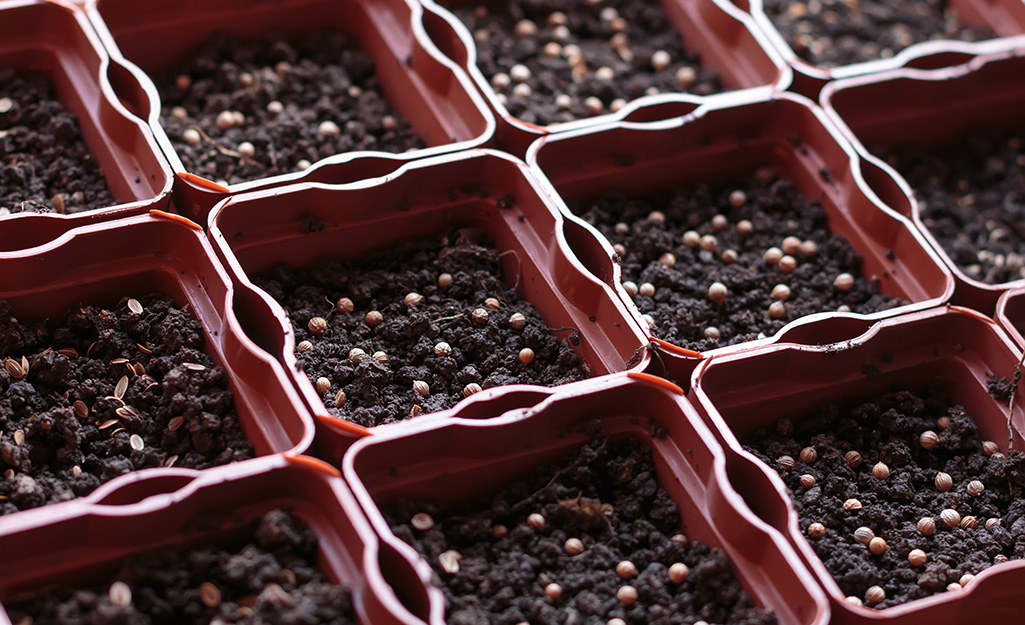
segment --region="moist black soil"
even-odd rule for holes
[[[85,144],[77,117],[66,110],[57,98],[53,83],[43,75],[16,73],[10,68],[0,68],[0,217],[9,213],[32,212],[73,213],[115,204],[98,163]]]
[[[921,219],[956,265],[969,276],[987,283],[994,284],[1025,278],[1025,151],[1022,146],[1025,141],[1025,125],[1010,129],[974,132],[969,136],[940,146],[899,148],[891,151],[873,150],[877,154],[882,154],[911,185],[919,203]]]
[[[26,601],[7,605],[12,622],[39,625],[138,625],[219,624],[234,623],[240,625],[353,625],[357,623],[349,589],[331,584],[317,567],[317,536],[304,524],[281,511],[273,511],[249,527],[246,538],[233,547],[222,544],[207,544],[190,550],[166,549],[140,554],[127,559],[110,583],[83,588],[60,586],[49,589]],[[125,583],[130,591],[130,603],[123,603],[110,586],[117,582]]]
[[[930,40],[949,39],[967,41],[979,41],[995,37],[995,33],[986,25],[968,25],[962,22],[946,0],[810,0],[806,2],[792,2],[788,0],[764,0],[765,12],[797,55],[811,64],[827,68],[890,57],[913,44]]]
[[[297,269],[282,265],[254,281],[285,307],[296,333],[297,359],[312,383],[326,377],[331,387],[320,395],[330,413],[369,427],[449,408],[463,399],[465,386],[476,383],[485,389],[514,383],[553,386],[586,378],[584,365],[568,343],[579,343],[577,331],[570,328],[550,329],[531,305],[501,280],[500,253],[473,232],[459,231],[448,237],[426,238],[408,242],[353,260],[325,260],[309,268]],[[327,317],[328,329],[321,335],[312,334],[308,326],[311,317]],[[336,302],[346,296],[355,304],[352,313],[331,312]],[[367,324],[366,313],[375,310],[381,313],[384,320],[374,328]],[[424,296],[421,304],[407,307],[404,300],[411,291]],[[514,312],[525,316],[525,326],[518,330],[509,323]],[[414,381],[426,381],[430,392],[424,397],[413,388]],[[365,350],[366,356],[354,363],[348,358],[353,347]],[[533,351],[533,361],[525,365],[518,356],[525,347]],[[476,309],[487,310],[487,319],[480,324],[472,318]],[[444,342],[452,348],[449,355],[435,353],[437,344]],[[439,286],[440,275],[451,274],[451,283],[446,289]],[[345,404],[335,407],[338,391],[344,391]],[[372,357],[380,350],[388,357],[384,363]],[[487,308],[488,297],[498,301],[498,309]],[[310,350],[304,350],[301,341],[313,343]]]
[[[759,429],[744,437],[744,446],[777,471],[787,484],[804,532],[812,522],[824,523],[827,531],[822,538],[807,538],[845,594],[863,599],[869,586],[878,585],[886,591],[886,600],[875,607],[884,608],[945,591],[966,574],[977,574],[1004,558],[1019,558],[1025,555],[1025,499],[1021,498],[1025,477],[1025,455],[1017,451],[986,457],[974,423],[962,407],[953,404],[940,387],[917,391],[903,390],[886,393],[863,402],[827,403],[811,414],[776,426],[775,430]],[[866,526],[888,543],[883,555],[874,555],[854,538],[855,529]],[[977,517],[977,529],[948,529],[939,514],[947,508],[955,510],[963,517]],[[913,567],[907,559],[911,549],[923,549],[929,557],[924,567]],[[950,474],[954,486],[947,492],[940,492],[934,483],[938,470]],[[926,430],[935,432],[940,440],[933,449],[924,449],[918,438]],[[919,519],[934,519],[936,531],[927,537],[916,529]],[[800,451],[808,445],[817,449],[817,460],[809,464],[800,460]],[[880,481],[871,473],[877,461],[888,465],[889,477]],[[851,469],[843,457],[851,449],[861,454],[861,465]],[[976,498],[966,491],[971,480],[981,481],[986,489]],[[797,461],[793,469],[786,470],[778,459],[786,454]],[[800,475],[812,475],[817,481],[810,489],[801,486]],[[853,497],[864,507],[845,511],[844,502]],[[945,429],[936,420],[945,416],[951,421]],[[988,519],[999,519],[999,525],[987,530]]]
[[[163,295],[151,295],[138,299],[144,310],[135,315],[124,298],[112,309],[89,306],[76,307],[50,319],[20,320],[11,315],[9,302],[0,299],[0,353],[4,358],[0,382],[0,515],[85,496],[101,485],[125,473],[152,467],[174,466],[201,469],[253,457],[253,449],[242,433],[225,371],[203,352],[203,328],[188,312]]]
[[[400,152],[425,146],[407,122],[394,112],[386,100],[371,57],[361,52],[347,36],[336,32],[321,32],[292,41],[276,35],[257,41],[243,41],[223,33],[212,38],[171,71],[155,79],[162,102],[161,122],[188,172],[232,184],[253,179],[298,171],[317,161],[336,154],[360,150]],[[224,111],[241,113],[240,122],[223,129],[217,119]],[[331,121],[340,132],[324,134],[320,124]],[[247,141],[255,149],[250,156],[241,145]],[[187,140],[188,133],[200,141],[191,145]]]
[[[770,336],[787,323],[808,314],[844,310],[867,314],[901,305],[902,301],[884,296],[860,273],[861,259],[844,238],[829,233],[825,211],[817,201],[808,202],[791,182],[764,170],[749,177],[656,192],[646,196],[628,196],[614,191],[588,200],[568,200],[570,210],[598,228],[614,244],[623,246],[620,262],[623,281],[641,285],[648,283],[656,288],[653,297],[639,293],[633,298],[640,312],[653,318],[652,335],[689,349],[705,350]],[[769,248],[782,247],[784,238],[792,236],[815,243],[815,254],[793,253],[797,268],[785,274],[776,263],[765,262],[764,255]],[[777,319],[770,314],[773,288],[782,283],[790,289],[783,315]],[[682,239],[687,230],[715,237],[715,249],[688,246]],[[727,286],[728,294],[721,306],[709,299],[709,289],[715,281]],[[844,272],[854,276],[853,288],[844,292],[834,286],[834,279]],[[746,198],[742,205],[733,206],[729,196],[739,190]],[[745,219],[754,227],[749,235],[738,232],[738,224]],[[737,254],[736,260],[728,264],[723,258],[728,249]],[[672,266],[660,261],[667,252],[676,258]],[[712,225],[716,215],[725,217],[721,230]],[[665,219],[652,218],[652,212],[660,212]]]
[[[728,560],[722,551],[685,539],[686,519],[658,482],[650,448],[633,438],[615,442],[603,439],[590,442],[557,462],[542,466],[494,491],[460,504],[418,503],[400,500],[387,503],[383,511],[396,535],[416,548],[435,570],[434,581],[446,595],[447,622],[451,625],[513,625],[517,623],[605,625],[612,617],[634,624],[690,624],[700,620],[727,625],[777,623],[773,613],[756,607],[735,577]],[[444,572],[438,557],[449,549],[461,554],[456,574]],[[668,567],[678,562],[689,566],[689,577],[676,585],[668,578]],[[636,588],[639,598],[631,607],[618,602],[617,593],[625,584]],[[412,529],[410,518],[424,511],[434,520],[433,528],[423,531]],[[637,574],[625,580],[616,573],[617,565],[626,559],[635,565]],[[583,553],[567,555],[564,543],[572,537],[583,542]],[[546,517],[544,528],[537,530],[527,524],[528,515],[536,513]],[[546,587],[553,583],[561,586],[561,597],[546,597]],[[496,535],[496,526],[507,530]]]
[[[699,55],[685,48],[680,36],[666,17],[659,0],[607,0],[600,2],[581,0],[502,0],[484,5],[463,6],[453,10],[472,32],[477,43],[478,67],[505,100],[508,112],[525,122],[541,125],[570,121],[609,111],[616,99],[627,101],[660,92],[688,92],[704,95],[723,91],[718,75],[701,66]],[[516,77],[507,85],[496,81],[496,74],[508,75],[517,63],[525,66],[531,71],[526,83],[530,94],[517,93]],[[516,36],[516,24],[527,19],[536,26],[536,32],[528,36]],[[653,53],[661,50],[669,54],[669,66],[657,69],[652,64]],[[627,43],[621,54],[611,43],[616,33],[626,35]],[[591,97],[601,100],[601,110],[589,110],[584,101]],[[576,45],[582,56],[582,63],[576,62],[569,52]],[[552,56],[546,55],[545,49],[550,43],[560,47]],[[603,67],[612,69],[612,78],[604,77],[597,71]],[[676,76],[681,70],[688,76],[682,85]],[[565,24],[557,17],[552,21],[553,12],[565,15]],[[560,95],[568,97],[564,106],[555,99]]]

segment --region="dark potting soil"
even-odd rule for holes
[[[173,70],[155,79],[162,101],[161,122],[188,172],[231,184],[300,170],[325,157],[358,150],[401,152],[425,146],[406,120],[393,111],[385,98],[371,57],[358,50],[350,39],[339,33],[321,32],[291,41],[275,35],[260,41],[241,41],[225,33],[215,36]]]
[[[877,154],[882,154],[911,185],[919,202],[921,219],[956,265],[969,276],[987,283],[994,284],[1025,278],[1025,135],[1025,125],[1011,129],[973,132],[970,136],[940,146],[899,148],[891,151],[873,150]]]
[[[4,68],[0,70],[0,216],[12,213],[29,212],[74,213],[115,204],[99,165],[85,144],[78,119],[64,108],[57,98],[53,83],[43,75],[15,73],[12,69]]]
[[[451,407],[463,399],[467,385],[476,384],[485,389],[514,383],[553,386],[586,378],[584,365],[565,339],[574,344],[580,340],[575,329],[550,329],[528,302],[501,280],[500,253],[474,233],[459,230],[450,236],[409,241],[355,260],[325,260],[309,268],[297,269],[281,265],[254,281],[283,305],[295,329],[298,361],[312,383],[323,377],[329,385],[320,395],[330,413],[369,427]],[[327,318],[327,329],[320,335],[312,333],[308,324],[313,317]],[[340,298],[350,298],[355,306],[351,313],[331,312]],[[381,312],[384,321],[373,327],[365,319],[369,311]],[[512,328],[509,318],[517,312],[526,319],[523,329]],[[409,292],[423,295],[422,303],[407,307],[404,301]],[[533,360],[526,365],[519,357],[523,348],[533,350]],[[365,350],[365,356],[352,363],[349,352],[354,348]],[[438,285],[441,274],[450,274],[452,283],[445,289]],[[427,383],[426,396],[413,389],[415,380]],[[487,318],[478,323],[473,314],[478,308],[487,312]],[[438,343],[448,343],[451,354],[435,351]],[[336,404],[339,391],[343,391],[343,405]],[[384,363],[372,356],[384,351]]]
[[[765,12],[797,55],[811,64],[827,68],[890,57],[913,44],[930,40],[949,39],[967,41],[978,41],[995,37],[995,33],[986,25],[968,25],[962,22],[946,0],[810,0],[806,2],[793,2],[789,0],[764,0]]]
[[[615,617],[632,624],[690,624],[700,620],[724,625],[777,623],[772,612],[757,608],[737,580],[723,551],[685,539],[686,520],[657,479],[650,448],[633,438],[619,441],[593,440],[557,462],[542,466],[496,490],[461,504],[419,503],[401,500],[389,502],[382,509],[396,536],[414,546],[435,570],[434,582],[445,592],[448,625],[514,625],[518,623],[604,625]],[[459,554],[457,573],[447,573],[438,557],[451,549]],[[689,575],[680,583],[672,583],[667,572],[675,562],[689,566]],[[638,591],[638,599],[632,606],[621,603],[616,595],[627,584]],[[428,513],[434,525],[425,531],[412,528],[411,519],[418,513]],[[635,565],[636,574],[621,578],[616,567],[625,560]],[[582,553],[568,555],[565,542],[572,537],[582,542]],[[541,514],[545,520],[543,529],[535,529],[526,522],[530,514]],[[556,598],[545,594],[549,584],[558,584],[562,594]]]
[[[330,583],[317,567],[317,537],[306,525],[282,511],[273,511],[250,526],[245,538],[231,548],[221,544],[207,544],[190,550],[166,549],[136,555],[126,560],[112,583],[82,588],[59,586],[46,590],[27,601],[6,605],[15,625],[107,625],[189,624],[286,625],[355,625],[356,621],[350,590]]]
[[[950,583],[958,583],[965,574],[974,575],[1007,558],[1021,558],[1025,553],[1025,454],[1013,450],[1008,457],[998,452],[987,456],[970,416],[938,387],[922,391],[903,390],[882,394],[866,402],[827,403],[806,417],[778,423],[774,429],[758,429],[744,437],[744,445],[781,475],[799,512],[801,530],[816,522],[825,524],[825,536],[807,538],[844,593],[864,600],[868,587],[882,586],[887,598],[875,607],[884,608],[945,591]],[[855,540],[854,531],[864,526],[886,541],[886,550],[879,556]],[[976,517],[976,529],[949,528],[939,516],[944,509],[955,509],[962,519]],[[908,557],[912,549],[921,549],[928,555],[925,566],[911,566]],[[934,480],[940,470],[952,477],[952,489],[940,492]],[[919,437],[928,430],[938,435],[938,442],[933,449],[924,449]],[[927,537],[916,528],[922,518],[934,519],[935,533]],[[814,446],[818,458],[809,464],[801,460],[801,450],[808,446]],[[872,471],[878,461],[889,468],[889,478],[877,480]],[[861,464],[851,469],[844,457],[850,450],[861,453]],[[986,487],[979,497],[968,494],[968,484],[976,479]],[[801,486],[800,475],[813,475],[816,484],[809,488]],[[786,454],[797,462],[788,471],[779,459]],[[845,510],[845,500],[857,499],[863,507]],[[948,427],[936,421],[942,417],[950,418]],[[999,524],[987,529],[989,519],[997,519]]]
[[[653,335],[689,349],[705,350],[770,336],[790,321],[811,313],[844,310],[867,314],[901,305],[902,301],[884,296],[860,273],[861,259],[844,238],[829,233],[825,211],[817,201],[807,202],[792,183],[763,169],[753,176],[693,187],[667,190],[640,197],[613,192],[587,200],[568,200],[570,210],[598,228],[618,249],[625,288],[633,295],[639,311],[653,318]],[[798,266],[790,273],[783,273],[778,263],[769,263],[763,257],[770,248],[783,248],[786,236],[814,242],[816,249],[791,254]],[[771,295],[778,284],[790,288],[781,317],[773,317],[769,308],[779,300]],[[727,287],[728,293],[722,305],[711,300],[709,290],[715,281]],[[684,244],[684,233],[689,230],[713,239],[704,239],[705,249]],[[833,285],[836,277],[845,272],[854,277],[850,290],[842,291]],[[740,234],[737,226],[746,219],[752,227],[750,234]],[[740,190],[744,203],[735,206],[730,197]],[[737,258],[728,264],[723,256],[732,249]],[[654,287],[654,295],[644,295],[645,284]]]
[[[236,415],[226,372],[203,352],[203,329],[190,313],[163,295],[150,295],[138,300],[144,311],[134,314],[125,298],[113,309],[89,306],[75,307],[54,318],[28,321],[12,317],[9,302],[0,299],[0,353],[4,358],[0,381],[0,515],[81,497],[120,475],[145,468],[171,466],[201,469],[253,457],[253,449],[243,434]]]
[[[540,125],[564,122],[614,110],[626,102],[649,94],[681,91],[704,95],[720,92],[723,88],[717,74],[701,66],[699,55],[686,50],[679,34],[666,17],[659,0],[606,0],[599,2],[584,0],[504,0],[484,5],[456,7],[453,11],[475,35],[478,67],[503,99],[510,113],[523,121]],[[523,83],[530,89],[522,94],[514,68],[518,64],[529,69],[529,78]],[[652,58],[657,51],[668,53],[668,64],[663,68],[653,66]],[[517,24],[526,19],[534,26],[534,34],[518,36]],[[626,36],[627,44],[618,51],[611,43],[617,34]],[[597,98],[601,103],[600,109],[588,109],[587,98]],[[600,68],[612,69],[611,77],[603,76]],[[578,48],[576,57],[570,45]]]

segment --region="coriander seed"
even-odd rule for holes
[[[316,380],[315,387],[318,393],[323,394],[327,392],[330,388],[331,382],[328,378],[324,377],[320,377]]]
[[[700,242],[700,247],[702,250],[711,252],[716,250],[718,245],[718,241],[715,236],[709,234],[701,237]]]
[[[304,341],[299,342],[296,347],[297,351],[313,351],[313,343],[307,340],[302,340]]]
[[[418,293],[414,292],[409,292],[404,298],[404,303],[407,308],[411,308],[420,305],[424,301],[424,296]]]
[[[633,605],[638,600],[639,596],[637,589],[632,586],[626,585],[620,588],[617,592],[617,600],[624,605]]]
[[[509,318],[509,325],[514,329],[519,330],[524,328],[526,324],[526,318],[522,313],[517,312],[512,314]]]
[[[461,558],[461,554],[454,550],[446,550],[439,555],[439,564],[443,571],[448,574],[453,575],[459,572],[460,567],[459,562]]]
[[[931,517],[924,517],[917,522],[917,528],[920,533],[925,536],[930,536],[934,533],[936,528],[934,519]]]
[[[382,313],[376,310],[370,310],[365,316],[364,320],[367,325],[371,327],[375,327],[383,321],[383,317]]]
[[[849,498],[844,502],[843,506],[845,510],[849,511],[854,510],[859,510],[863,508],[862,504],[859,499],[853,498]]]
[[[880,480],[884,480],[888,478],[890,474],[889,468],[883,462],[879,462],[873,467],[872,472],[873,476]]]
[[[357,347],[352,349],[351,349],[348,355],[348,360],[355,364],[359,363],[366,354],[366,352],[362,349]]]
[[[812,488],[816,483],[816,478],[812,475],[808,474],[804,474],[799,477],[799,481],[802,487],[806,489]]]
[[[434,350],[435,355],[439,357],[445,357],[451,355],[452,349],[450,345],[446,342],[440,342],[435,345]]]
[[[786,254],[791,256],[796,254],[800,251],[801,241],[798,237],[792,236],[788,236],[782,241],[781,248],[784,252]]]
[[[583,542],[578,538],[573,537],[566,540],[564,544],[564,549],[567,554],[571,556],[579,555],[585,550]]]
[[[809,537],[817,539],[821,538],[825,535],[826,531],[826,527],[822,523],[814,522],[809,525],[807,529],[807,533]]]
[[[886,599],[886,595],[885,590],[881,587],[876,585],[868,588],[865,595],[864,603],[871,606],[880,603]]]
[[[854,537],[857,542],[868,545],[875,536],[874,532],[868,527],[863,526],[856,529],[854,533]]]
[[[790,287],[784,284],[778,284],[771,290],[770,296],[774,299],[781,301],[786,301],[790,297],[791,291]]]
[[[778,261],[778,267],[782,273],[790,273],[794,271],[797,267],[797,262],[795,258],[789,255],[785,255]]]
[[[463,394],[464,398],[473,395],[482,391],[482,387],[476,383],[468,383],[463,390]]]
[[[638,574],[638,569],[630,560],[623,560],[616,565],[616,574],[622,579],[628,579],[632,578]]]
[[[413,515],[410,522],[413,528],[420,531],[426,531],[431,529],[436,525],[433,519],[427,512],[420,512]]]
[[[937,489],[941,492],[948,492],[953,486],[953,481],[950,475],[944,472],[937,472],[937,473],[934,479],[934,483]]]
[[[961,515],[955,510],[947,508],[941,512],[940,517],[946,526],[951,529],[958,527],[961,521]]]
[[[845,453],[844,457],[845,461],[849,467],[853,468],[857,468],[861,463],[862,459],[861,454],[857,451],[852,450]]]
[[[449,288],[453,280],[452,274],[447,273],[443,273],[439,275],[437,282],[439,287],[444,290]]]
[[[414,380],[412,386],[413,390],[417,392],[421,396],[425,397],[429,395],[430,391],[429,386],[426,381],[420,380]]]
[[[927,556],[926,552],[920,549],[913,549],[908,556],[908,561],[911,566],[918,567],[924,566],[927,561]]]
[[[777,462],[783,469],[788,470],[792,469],[795,465],[795,459],[788,455],[783,455],[785,456],[780,456],[777,460]]]
[[[978,480],[973,480],[967,485],[966,489],[969,495],[976,497],[980,496],[983,492],[985,488],[983,483]]]
[[[713,282],[708,289],[708,298],[714,303],[718,305],[722,305],[728,297],[728,288],[722,282]]]
[[[652,297],[655,295],[656,289],[652,283],[648,282],[643,282],[645,283],[640,284],[638,290],[639,294],[646,297]]]
[[[969,515],[962,518],[959,524],[962,529],[973,530],[977,528],[978,524],[977,517]]]
[[[531,348],[524,348],[519,352],[518,357],[522,364],[527,365],[531,364],[533,362],[535,355]]]
[[[696,248],[700,246],[701,239],[701,235],[695,231],[691,230],[685,232],[682,237],[682,241],[685,246],[689,248]]]
[[[873,537],[869,543],[869,550],[875,555],[880,555],[886,551],[887,547],[887,543],[883,538],[879,537]]]
[[[780,262],[784,255],[782,250],[775,247],[771,247],[763,254],[763,258],[767,264],[776,264]]]
[[[991,456],[999,451],[999,447],[995,442],[991,441],[984,441],[982,444],[983,453],[987,456]]]
[[[835,279],[833,284],[836,289],[843,292],[849,291],[853,288],[855,281],[854,277],[848,273],[840,273]]]
[[[322,317],[312,317],[308,323],[308,328],[311,333],[315,335],[323,334],[328,329],[328,323],[326,319]]]
[[[925,430],[920,436],[920,445],[925,449],[933,449],[939,442],[939,438],[937,434],[930,430]]]
[[[339,390],[335,397],[335,408],[341,408],[346,402],[346,395],[344,390]]]
[[[487,310],[483,308],[476,308],[471,314],[471,318],[474,323],[478,325],[484,325],[488,322],[489,314]]]
[[[546,586],[544,592],[549,599],[556,600],[560,598],[562,594],[562,589],[560,585],[555,583],[551,583]]]
[[[540,530],[544,528],[546,521],[544,516],[538,513],[533,513],[528,516],[527,520],[527,524],[532,528],[536,530]]]
[[[754,229],[753,224],[751,221],[745,219],[738,222],[736,226],[736,230],[739,235],[746,236],[752,234]]]
[[[806,464],[810,464],[814,463],[817,459],[817,451],[814,447],[810,446],[802,449],[799,455],[801,461]]]

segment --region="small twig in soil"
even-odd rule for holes
[[[532,494],[511,506],[509,510],[510,514],[520,509],[538,497],[543,492],[553,485],[558,478],[563,474],[576,466],[576,464],[585,460],[580,456],[575,463],[561,468],[555,472],[547,484],[536,491]],[[599,454],[605,447],[607,443],[607,439],[603,439],[600,446],[594,451]]]
[[[1012,423],[1013,409],[1017,390],[1022,374],[1022,366],[1025,366],[1025,350],[1019,362],[1015,366],[1013,378],[1012,378],[1010,395],[1008,403],[1007,425],[1008,437],[1008,455],[1013,449],[1013,436]]]
[[[508,254],[513,254],[517,262],[516,281],[512,286],[514,290],[518,288],[519,281],[522,270],[522,264],[519,258],[517,250],[507,250],[499,254],[500,259],[504,256]]]
[[[254,160],[245,156],[238,152],[230,149],[223,146],[213,139],[198,126],[194,126],[193,129],[197,130],[205,141],[211,144],[218,151],[226,155],[256,166],[264,169],[265,166]]]

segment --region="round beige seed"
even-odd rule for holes
[[[963,587],[972,581],[975,577],[975,575],[970,573],[965,573],[960,579],[958,583]]]
[[[794,271],[797,267],[797,262],[795,258],[788,255],[784,255],[779,261],[778,266],[781,272],[786,273],[790,273]]]
[[[116,581],[109,586],[108,597],[111,603],[118,608],[126,608],[132,603],[132,592],[130,587],[124,581]]]
[[[844,292],[849,291],[853,288],[855,281],[853,276],[848,273],[841,273],[834,279],[834,287],[838,290]]]
[[[478,325],[484,325],[488,322],[489,314],[487,310],[483,308],[476,308],[471,314],[471,318],[474,323]]]
[[[716,250],[718,245],[718,239],[713,235],[709,234],[701,237],[700,243],[700,247],[702,250],[711,252]]]
[[[540,530],[544,528],[546,523],[545,517],[538,513],[533,513],[527,516],[527,524],[532,528],[536,530]]]
[[[786,301],[790,297],[791,293],[790,287],[784,284],[777,284],[772,290],[770,295],[774,299],[781,301]]]
[[[365,316],[365,323],[371,327],[375,327],[380,324],[383,320],[383,316],[381,312],[374,310],[370,310]]]
[[[861,599],[855,596],[848,596],[843,600],[850,605],[861,606],[865,603]]]
[[[412,385],[413,390],[417,392],[420,395],[425,397],[429,395],[430,390],[427,382],[420,380],[415,380]]]
[[[780,319],[786,316],[786,307],[784,303],[780,301],[776,301],[769,305],[769,314],[771,318],[776,319]]]
[[[453,279],[452,275],[448,273],[441,273],[438,278],[438,285],[442,290],[447,289],[451,286]]]
[[[191,145],[196,145],[200,143],[202,139],[201,135],[196,129],[192,128],[188,128],[182,133],[182,137],[186,144]]]
[[[721,231],[725,229],[728,225],[728,220],[726,216],[721,214],[716,214],[711,220],[711,224],[713,229],[717,231]]]
[[[930,536],[934,533],[936,528],[934,519],[931,517],[924,517],[917,522],[917,528],[920,533],[925,536]]]
[[[950,475],[944,472],[938,472],[935,477],[934,480],[935,487],[941,492],[948,492],[953,486],[953,481]]]
[[[654,285],[648,282],[645,282],[639,285],[638,290],[639,294],[643,296],[650,297],[654,296],[656,290]]]
[[[482,387],[476,383],[468,383],[463,390],[463,396],[468,397],[482,391]]]
[[[943,416],[937,419],[937,426],[940,430],[944,430],[949,426],[950,422],[950,418],[946,416]]]
[[[804,474],[799,477],[800,484],[803,488],[808,489],[813,487],[816,483],[816,478],[812,475],[808,474]]]
[[[852,450],[847,452],[846,451],[844,458],[849,467],[854,468],[860,466],[862,459],[861,455],[858,451]]]
[[[732,249],[728,249],[722,252],[721,258],[722,262],[726,264],[731,264],[737,261],[739,257],[739,253]]]
[[[713,282],[708,289],[708,296],[711,301],[716,304],[719,305],[723,304],[727,298],[728,292],[727,286],[719,282]]]
[[[509,318],[509,325],[514,329],[519,330],[524,328],[526,324],[526,317],[522,314],[517,312],[512,314]]]
[[[433,519],[427,512],[420,512],[413,515],[410,522],[413,528],[423,532],[431,529],[436,525]]]
[[[966,491],[967,489],[968,494],[974,497],[978,497],[983,493],[985,488],[983,483],[978,480],[972,480],[967,486]]]
[[[879,462],[873,467],[872,472],[873,476],[880,480],[884,480],[888,478],[890,474],[889,468],[883,462]]]
[[[631,561],[623,560],[616,565],[616,574],[622,579],[630,579],[637,575],[638,571],[636,566]]]
[[[377,362],[381,364],[385,364],[389,362],[389,358],[386,352],[378,350],[380,351],[375,351],[372,355],[372,359]]]
[[[718,328],[710,326],[705,329],[703,333],[705,337],[709,339],[717,340],[722,336]]]
[[[452,349],[450,345],[446,342],[440,342],[435,345],[434,350],[435,355],[439,357],[445,357],[451,355]]]
[[[817,459],[817,451],[814,447],[810,446],[802,449],[799,456],[801,461],[806,464],[810,464],[814,463]]]
[[[638,286],[634,282],[630,281],[623,281],[622,285],[624,289],[630,297],[634,297],[638,295],[639,291]]]
[[[957,582],[949,583],[946,589],[949,592],[956,592],[962,590],[962,586]]]
[[[632,605],[638,600],[639,596],[637,589],[632,586],[626,585],[620,588],[617,592],[617,598],[620,603],[627,606]]]
[[[311,333],[315,335],[319,335],[326,331],[328,326],[328,323],[326,319],[322,317],[312,317],[308,323],[308,328]]]
[[[908,561],[911,566],[918,567],[924,566],[927,561],[927,556],[926,552],[920,549],[913,549],[908,556]]]
[[[821,523],[816,522],[810,524],[807,529],[807,533],[809,537],[817,539],[821,538],[825,535],[826,531],[825,525]]]
[[[886,551],[887,547],[887,543],[883,538],[879,537],[874,537],[869,543],[869,550],[875,555],[880,555]]]
[[[691,230],[685,232],[682,237],[683,244],[689,248],[696,248],[700,246],[701,239],[701,235],[695,231]]]
[[[568,555],[573,556],[583,553],[584,549],[584,543],[579,539],[574,537],[566,540],[564,544],[564,550]]]
[[[562,589],[560,585],[556,583],[551,583],[546,586],[544,592],[549,599],[556,600],[560,598],[562,594]]]
[[[999,518],[988,518],[985,523],[985,528],[991,531],[1002,524]]]
[[[959,525],[962,529],[971,530],[976,529],[978,525],[978,521],[976,516],[969,515],[962,518]]]
[[[879,586],[871,586],[866,591],[864,603],[871,606],[880,603],[886,599],[886,594],[884,589]]]
[[[999,446],[995,442],[991,441],[984,441],[982,444],[983,453],[987,456],[991,456],[999,451]]]
[[[801,241],[798,237],[792,236],[788,236],[782,241],[781,248],[786,255],[795,255],[800,251]]]
[[[775,247],[771,247],[763,254],[763,258],[767,264],[778,264],[783,257],[784,256],[783,251]]]
[[[485,299],[484,303],[484,307],[488,309],[496,310],[500,308],[501,304],[498,298],[490,297]]]
[[[362,349],[357,347],[352,349],[351,349],[348,355],[348,360],[352,363],[356,364],[366,356],[366,352]]]
[[[338,408],[342,407],[346,402],[346,395],[344,390],[339,390],[335,397],[335,407]]]
[[[344,297],[339,299],[336,305],[336,310],[340,313],[347,314],[353,312],[354,308],[354,303],[349,297]]]
[[[526,365],[530,365],[533,361],[535,356],[533,350],[530,348],[523,348],[519,353],[518,357],[522,364]]]
[[[730,193],[729,198],[729,202],[731,206],[735,208],[739,208],[745,204],[747,200],[747,197],[745,192],[741,190],[735,190]]]
[[[940,517],[946,526],[951,529],[958,527],[960,524],[961,518],[959,513],[952,509],[946,509],[941,512]]]
[[[745,219],[738,222],[736,228],[739,235],[746,236],[752,234],[754,229],[751,221]]]
[[[328,378],[324,377],[320,377],[316,380],[315,387],[317,392],[322,394],[327,392],[330,388],[331,382]]]
[[[863,508],[862,504],[859,499],[854,498],[850,498],[845,501],[843,505],[844,509],[849,511],[854,510],[859,510]]]
[[[664,253],[659,257],[658,261],[663,265],[668,268],[675,266],[677,259],[673,254],[669,253]]]
[[[778,463],[783,469],[788,470],[792,469],[795,465],[795,459],[788,455],[783,455],[785,456],[780,456],[777,460]]]
[[[933,449],[939,442],[939,438],[937,434],[930,430],[925,430],[920,436],[920,445],[925,449]]]
[[[869,544],[875,536],[874,532],[868,527],[863,526],[856,529],[854,533],[854,537],[857,542],[861,544]]]
[[[814,257],[817,254],[818,250],[817,244],[814,241],[808,240],[801,242],[800,248],[800,252],[808,258]]]
[[[420,305],[424,301],[424,296],[418,293],[414,292],[409,292],[404,298],[404,303],[407,308],[409,308]]]
[[[246,158],[252,158],[255,156],[256,148],[251,142],[245,141],[238,144],[237,148],[237,152],[242,156]]]
[[[668,570],[668,574],[670,581],[674,584],[679,584],[686,580],[689,576],[689,567],[683,563],[678,562],[671,565]]]

